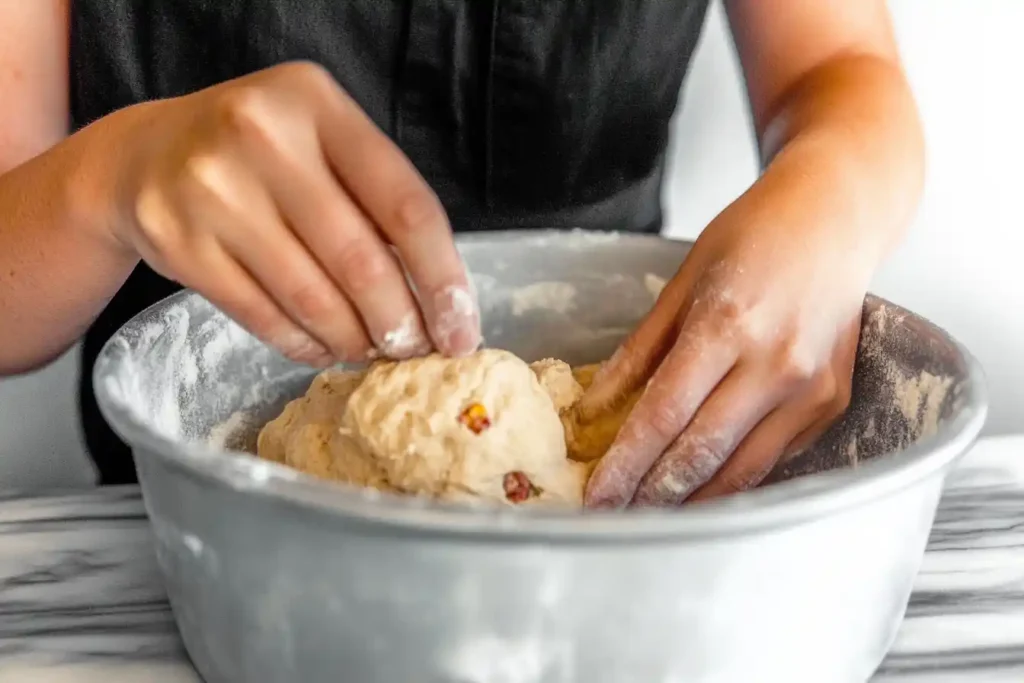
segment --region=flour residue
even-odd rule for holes
[[[899,364],[896,355],[881,348],[883,340],[897,349],[903,343],[920,343],[920,340],[907,340],[908,332],[904,326],[906,315],[885,305],[879,305],[869,316],[867,327],[868,339],[874,342],[866,345],[862,353],[871,353],[882,365],[885,379],[890,385],[895,406],[906,420],[915,440],[933,435],[938,431],[942,417],[942,408],[953,385],[953,378],[949,376],[938,376],[922,369],[915,374],[908,374],[907,369]],[[874,420],[867,423],[873,437],[875,428]]]
[[[565,282],[540,282],[513,290],[511,297],[511,308],[513,316],[520,316],[528,312],[536,310],[547,310],[562,314],[566,314],[574,309],[576,305],[577,288],[573,285]]]
[[[919,438],[931,436],[937,432],[940,421],[942,407],[952,383],[952,378],[936,376],[923,370],[918,376],[909,378],[896,377],[894,389],[897,404],[913,433]]]
[[[413,354],[419,348],[427,346],[419,324],[418,317],[411,312],[402,317],[397,326],[384,334],[379,345],[379,349],[385,356],[395,358],[406,357]]]
[[[227,420],[215,425],[210,431],[206,442],[209,446],[222,450],[243,450],[244,446],[238,442],[241,435],[249,431],[254,427],[252,414],[247,411],[236,411],[229,416]]]
[[[125,352],[119,374],[101,379],[112,396],[118,399],[161,435],[172,438],[181,436],[183,429],[179,400],[182,395],[187,399],[190,387],[194,387],[199,375],[197,358],[184,352],[187,345],[187,333],[190,322],[190,312],[182,306],[167,309],[163,321],[143,324],[135,334],[134,347],[146,349],[147,353],[141,355],[132,353],[126,340],[120,340],[120,346]]]
[[[213,445],[226,441],[230,433],[241,426],[242,415],[278,398],[281,382],[288,378],[288,372],[271,375],[269,367],[287,363],[276,351],[260,342],[232,320],[222,315],[208,302],[196,296],[189,296],[167,305],[159,316],[140,322],[137,328],[125,333],[117,342],[121,350],[116,371],[99,379],[112,397],[133,414],[136,419],[164,437],[185,441],[212,440]],[[227,420],[211,431],[212,421]]]
[[[552,230],[525,237],[523,243],[532,247],[545,248],[556,244],[559,249],[578,251],[589,249],[597,246],[617,243],[622,237],[622,233],[617,231],[597,231],[574,228],[567,232],[563,230]]]
[[[230,320],[223,322],[215,319],[206,321],[200,328],[199,335],[204,341],[198,350],[199,364],[205,373],[210,374],[217,372],[229,354],[250,339],[250,335],[242,327]]]
[[[860,364],[862,374],[867,373],[872,396],[860,407],[859,428],[849,436],[844,451],[849,465],[855,466],[859,460],[904,449],[919,440],[936,434],[942,423],[947,400],[955,385],[954,377],[906,367],[906,349],[921,343],[905,325],[907,314],[881,303],[868,316],[863,327]]]

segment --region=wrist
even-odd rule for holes
[[[125,179],[131,175],[130,151],[135,146],[126,134],[129,129],[122,125],[125,109],[97,121],[82,129],[65,142],[66,146],[61,162],[66,171],[63,175],[63,196],[71,224],[94,243],[119,259],[136,261],[140,258],[130,239],[126,225],[131,215],[130,207],[126,210],[124,195]]]
[[[780,151],[757,184],[759,200],[766,220],[781,229],[796,231],[803,240],[822,249],[835,248],[874,271],[900,240],[910,222],[912,206],[916,206],[919,189],[908,185],[896,190],[885,182],[884,161],[864,158],[855,151],[856,141],[848,132],[822,129],[807,132],[795,138]]]
[[[911,223],[923,192],[925,147],[916,105],[899,67],[890,61],[871,57],[836,58],[807,78],[807,82],[790,96],[762,133],[762,150],[771,159],[765,174],[787,174],[795,182],[813,185],[836,209],[831,220],[838,229],[848,225],[860,244],[878,242],[882,258],[897,245]]]

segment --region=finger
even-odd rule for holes
[[[382,132],[342,90],[336,88],[326,99],[325,115],[318,125],[322,144],[329,163],[343,185],[396,249],[416,291],[428,330],[438,350],[448,355],[463,355],[477,348],[481,340],[479,311],[463,262],[456,249],[446,214],[434,193],[399,148]]]
[[[637,327],[595,375],[589,388],[573,408],[574,419],[581,424],[585,424],[610,411],[647,381],[671,348],[678,332],[678,321],[686,318],[686,311],[682,310],[685,296],[690,289],[682,277],[672,279],[662,292],[654,306]]]
[[[708,482],[689,497],[689,501],[705,500],[751,489],[760,484],[780,462],[811,445],[825,433],[842,411],[842,398],[829,391],[831,384],[827,379],[819,379],[817,391],[808,391],[798,399],[784,403],[773,410],[745,437],[725,464]]]
[[[277,208],[262,185],[252,173],[235,160],[219,156],[195,158],[189,165],[189,180],[182,187],[182,210],[193,227],[215,236],[229,254],[255,279],[284,313],[314,339],[329,350],[337,360],[354,362],[366,360],[372,347],[369,338],[353,308],[306,248],[282,221]]]
[[[807,417],[802,410],[786,406],[775,410],[751,431],[720,470],[703,485],[688,497],[689,501],[705,500],[754,488],[772,471],[796,433],[800,430]]]
[[[654,375],[623,425],[613,445],[598,464],[587,484],[584,503],[588,507],[622,507],[632,499],[642,478],[666,448],[687,426],[699,407],[736,361],[736,350],[692,329],[683,332]]]
[[[181,283],[196,290],[214,305],[255,336],[294,361],[322,368],[332,364],[333,356],[326,348],[314,340],[282,311],[249,273],[211,240],[210,246],[192,259],[193,275],[187,273]],[[210,277],[210,273],[216,273],[216,277]]]
[[[425,354],[432,348],[418,306],[399,263],[392,250],[382,240],[371,222],[338,184],[326,163],[307,162],[304,168],[285,159],[276,159],[277,170],[264,169],[271,178],[272,195],[296,233],[356,308],[375,346],[384,356],[400,359]]]
[[[763,373],[750,371],[747,367],[740,365],[734,368],[700,407],[692,421],[643,477],[632,502],[636,506],[676,506],[716,474],[743,439],[778,403],[782,397],[781,387],[774,387],[766,382]]]
[[[795,437],[784,449],[781,455],[780,462],[784,463],[796,455],[805,451],[816,443],[832,426],[841,414],[828,411]]]
[[[225,253],[212,234],[191,230],[180,198],[160,187],[151,187],[140,195],[138,208],[141,230],[135,243],[143,259],[159,273],[197,291],[254,335],[293,360],[322,367],[332,363],[332,357],[325,347],[311,337],[279,308],[254,279],[238,264]]]

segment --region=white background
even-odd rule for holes
[[[1024,266],[1020,254],[1024,242],[1024,174],[1019,170],[1024,154],[1024,0],[890,0],[891,7],[907,69],[924,118],[929,147],[928,181],[925,199],[911,235],[879,275],[873,290],[943,325],[977,355],[988,372],[992,400],[988,433],[1024,432],[1024,361],[1019,350],[1024,347]],[[684,95],[685,104],[677,118],[670,178],[665,191],[670,235],[691,237],[755,178],[756,158],[735,60],[719,6],[715,5]],[[36,375],[0,382],[0,488],[91,484],[92,470],[80,446],[75,405],[76,358],[73,354]]]

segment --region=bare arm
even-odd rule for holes
[[[63,142],[68,128],[68,0],[36,0],[32,2],[0,2],[0,146],[0,376],[29,370],[44,364],[68,348],[80,336],[131,271],[137,259],[115,241],[104,237],[88,204],[92,174],[88,166],[99,160],[86,137]]]
[[[185,96],[138,104],[107,116],[68,138],[68,0],[35,0],[31,2],[0,2],[0,225],[0,376],[32,369],[55,357],[81,335],[141,258],[161,274],[199,292],[257,336],[297,361],[320,365],[381,355],[400,358],[436,350],[448,354],[466,354],[479,344],[479,314],[442,205],[415,168],[326,71],[314,64],[295,62],[274,66]]]
[[[644,393],[589,481],[586,501],[588,506],[667,505],[715,497],[758,485],[780,461],[812,444],[848,406],[864,293],[878,265],[903,234],[920,197],[923,172],[923,141],[915,106],[899,64],[884,0],[725,0],[743,69],[764,165],[762,176],[708,225],[647,318],[606,366],[577,408],[581,420],[589,419],[634,389]]]
[[[870,240],[876,237],[885,253],[904,233],[921,194],[924,170],[924,142],[916,107],[901,68],[885,0],[798,0],[726,0],[726,8],[744,72],[751,107],[766,173],[752,190],[758,201],[799,201],[801,192],[813,191],[818,198],[814,205],[831,211],[830,222],[846,222],[849,229]],[[808,211],[807,221],[818,221],[822,217]],[[822,196],[823,187],[832,188]]]

